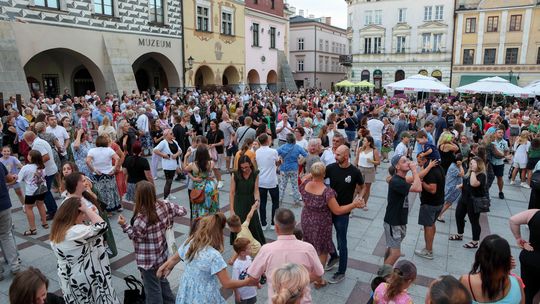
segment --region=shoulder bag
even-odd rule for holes
[[[172,257],[178,250],[176,243],[174,234],[173,227],[174,222],[171,216],[168,220],[168,226],[165,232],[165,237],[167,245],[168,257]],[[170,212],[169,208],[166,202],[162,201],[160,202],[164,204],[164,206],[167,210],[168,216],[173,212]]]
[[[472,200],[474,212],[476,213],[480,213],[489,212],[490,210],[490,198],[488,197],[489,193],[488,195],[480,197],[478,197],[472,196]]]
[[[207,180],[206,180],[202,189],[195,189],[191,190],[190,195],[190,200],[192,204],[200,204],[204,203],[205,199],[205,189],[207,184]]]
[[[124,292],[124,304],[144,304],[146,300],[145,295],[144,287],[141,281],[137,279],[132,275],[128,275],[130,276],[124,277],[125,282],[128,288]]]

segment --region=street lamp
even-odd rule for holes
[[[188,67],[184,67],[184,73],[190,70],[192,70],[194,61],[194,58],[191,56],[187,59]]]
[[[509,82],[512,83],[513,72],[514,71],[510,70],[509,75]]]

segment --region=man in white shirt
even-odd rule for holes
[[[271,228],[274,229],[274,220],[275,212],[279,207],[279,194],[277,170],[277,163],[279,159],[278,153],[276,150],[269,147],[272,140],[272,138],[266,134],[262,133],[258,138],[260,144],[260,148],[256,150],[256,160],[259,172],[260,211],[259,211],[263,230],[267,229],[267,217],[266,212],[267,194],[270,193],[272,204]]]
[[[400,136],[401,140],[397,146],[396,147],[395,151],[395,155],[400,155],[408,157],[410,156],[408,147],[410,142],[410,138],[411,136],[409,132],[407,131],[403,131]]]
[[[45,195],[45,199],[44,202],[46,206],[47,210],[47,219],[50,220],[53,218],[56,212],[57,208],[56,202],[53,197],[50,191],[54,178],[58,171],[56,164],[54,161],[52,149],[48,142],[36,136],[34,132],[30,131],[26,131],[23,136],[24,140],[32,150],[36,150],[40,152],[42,156],[45,167],[44,171],[46,175],[46,181],[48,190]]]
[[[278,140],[278,145],[281,146],[285,144],[286,142],[286,137],[289,133],[293,133],[293,129],[289,121],[288,122],[289,116],[285,113],[282,114],[282,119],[276,126],[276,132]]]
[[[370,132],[370,134],[373,138],[374,139],[374,143],[379,152],[380,150],[381,152],[382,144],[382,132],[384,127],[384,123],[380,120],[371,116],[373,114],[368,114],[369,119],[367,123],[367,127]]]
[[[62,151],[58,151],[60,152],[61,160],[67,155],[67,150],[70,144],[70,137],[66,130],[63,126],[59,126],[57,123],[57,119],[55,115],[51,115],[49,116],[48,117],[48,121],[49,125],[46,129],[47,134],[48,133],[52,133],[58,140],[62,146]]]

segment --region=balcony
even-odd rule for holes
[[[352,66],[353,58],[353,56],[351,55],[340,55],[339,58],[339,63],[344,66]]]

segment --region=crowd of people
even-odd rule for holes
[[[463,241],[466,216],[471,226],[472,238],[463,248],[477,250],[470,273],[458,278],[444,275],[431,283],[425,303],[539,303],[534,299],[540,290],[540,159],[540,100],[529,105],[515,102],[487,107],[475,98],[451,98],[435,96],[420,100],[401,94],[390,97],[372,93],[329,92],[312,89],[292,92],[250,91],[239,93],[189,91],[183,94],[163,90],[151,95],[147,92],[125,92],[120,96],[89,91],[83,96],[71,96],[68,90],[52,99],[41,94],[19,105],[12,97],[4,106],[2,116],[2,153],[0,169],[0,244],[7,263],[16,275],[10,288],[10,303],[120,303],[113,284],[109,258],[118,255],[110,221],[114,218],[133,243],[137,266],[145,289],[146,303],[225,303],[219,287],[233,289],[235,303],[256,303],[258,287],[267,284],[269,303],[311,303],[310,287],[319,288],[344,281],[348,262],[348,228],[353,212],[367,211],[373,183],[388,183],[383,227],[386,243],[384,262],[372,283],[371,303],[413,303],[407,288],[416,281],[417,271],[413,262],[402,258],[401,245],[407,235],[409,212],[418,194],[420,203],[418,223],[424,230],[424,248],[413,253],[428,260],[439,258],[433,248],[437,222],[444,222],[454,204],[456,233],[449,236],[449,241]],[[33,206],[37,207],[42,229],[50,229],[49,242],[58,262],[58,276],[64,299],[47,293],[48,279],[37,269],[31,267],[23,271],[12,234],[10,189],[14,189],[29,222],[25,237],[38,234]],[[480,215],[505,197],[504,178],[510,186],[531,189],[529,208],[509,218],[510,228],[520,249],[521,278],[511,271],[515,266],[508,241],[496,234],[481,239]],[[189,237],[175,249],[171,228],[175,217],[189,216],[191,227]],[[180,261],[185,265],[176,297],[166,277]],[[174,182],[186,184],[189,210],[176,203]],[[223,258],[224,233],[227,225],[234,254],[228,261]],[[219,207],[228,206],[219,191],[225,186],[229,191],[228,218]],[[164,178],[163,199],[159,198],[155,182],[162,172]],[[275,230],[277,240],[267,243],[265,230]],[[125,205],[133,207],[133,216],[128,220],[122,214]],[[529,241],[521,238],[520,225],[529,227]],[[492,198],[488,191],[496,180],[498,196]],[[293,208],[301,208],[301,220],[295,219]],[[224,185],[226,174],[230,174],[230,184]],[[271,200],[271,210],[267,212],[268,194]],[[377,171],[387,178],[376,180]],[[227,265],[232,265],[232,276],[228,274]],[[324,273],[338,269],[325,279]],[[286,194],[293,200],[285,203]]]

